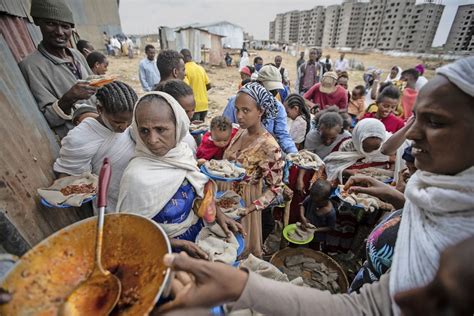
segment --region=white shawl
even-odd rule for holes
[[[454,176],[440,175],[422,171],[418,171],[410,178],[405,191],[406,201],[396,243],[390,278],[390,291],[392,296],[399,292],[426,285],[432,280],[439,266],[439,254],[447,247],[474,235],[474,166]],[[393,306],[395,315],[399,314],[398,308],[394,302]]]
[[[119,212],[125,212],[139,214],[149,218],[155,217],[171,199],[186,178],[194,188],[198,196],[203,197],[205,184],[209,181],[206,176],[199,172],[196,161],[189,147],[183,140],[189,130],[190,122],[185,112],[176,100],[166,93],[160,92],[151,92],[142,96],[137,102],[135,109],[144,97],[154,94],[163,97],[171,107],[176,117],[176,146],[165,155],[160,157],[150,152],[139,136],[135,113],[132,125],[137,143],[135,156],[130,163],[124,173],[121,184],[117,208]],[[187,219],[178,224],[160,224],[171,238],[179,236],[198,220],[197,216],[191,211]]]
[[[68,133],[61,141],[61,147],[59,155],[53,166],[54,171],[74,175],[80,175],[85,172],[90,172],[97,175],[99,174],[104,158],[108,157],[111,164],[112,173],[108,191],[106,212],[115,212],[120,186],[120,181],[123,173],[134,153],[135,148],[135,144],[131,137],[131,129],[127,128],[124,133],[115,133],[103,125],[93,118],[87,118]]]
[[[392,82],[399,81],[401,78],[402,69],[400,67],[396,66],[396,67],[398,70],[398,72],[395,78],[393,80],[390,76],[390,72],[389,72],[385,81],[383,82]]]
[[[347,141],[338,151],[330,154],[324,159],[328,180],[332,181],[339,177],[342,184],[342,172],[353,165],[361,158],[363,163],[380,162],[385,162],[389,160],[388,156],[381,154],[380,149],[381,147],[377,150],[367,154],[363,149],[362,142],[369,137],[378,137],[384,142],[391,134],[386,132],[385,127],[381,121],[373,118],[367,118],[358,122],[353,131],[352,139]],[[344,151],[346,147],[351,149],[348,151]]]

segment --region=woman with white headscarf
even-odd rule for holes
[[[356,169],[362,169],[370,167],[377,167],[386,166],[389,160],[388,156],[381,154],[380,150],[381,146],[389,134],[387,133],[384,124],[376,119],[368,118],[358,122],[353,131],[352,138],[342,143],[338,151],[330,154],[324,160],[326,167],[326,172],[329,180],[339,179],[342,184],[343,173],[347,168]]]
[[[118,212],[135,213],[152,219],[161,225],[172,240],[172,247],[182,249],[194,256],[201,257],[208,257],[194,243],[196,237],[203,226],[203,222],[195,213],[195,200],[204,198],[205,192],[205,186],[209,180],[206,176],[199,172],[196,161],[190,148],[183,140],[188,133],[190,121],[185,111],[174,98],[163,92],[150,92],[141,97],[135,106],[132,127],[136,141],[135,157],[131,160],[122,177],[117,208]],[[217,221],[223,228],[225,232],[229,233],[228,224],[234,232],[241,226],[229,219],[218,210],[217,215]]]
[[[386,79],[385,82],[390,82],[395,83],[399,81],[400,81],[401,77],[402,70],[401,68],[397,66],[393,66],[391,69],[390,73],[388,74]]]
[[[251,308],[256,312],[272,315],[401,315],[473,315],[472,292],[465,292],[472,284],[465,284],[463,278],[453,279],[447,266],[439,261],[441,252],[474,234],[474,135],[474,57],[469,57],[438,69],[436,76],[421,89],[415,109],[415,121],[406,136],[413,141],[415,164],[418,170],[409,180],[405,193],[406,200],[395,249],[394,261],[390,272],[382,276],[380,281],[363,286],[359,293],[332,295],[327,291],[299,287],[266,279],[255,274],[212,263],[207,263],[198,267],[193,260],[183,255],[165,256],[165,263],[173,269],[187,271],[197,278],[176,294],[176,298],[168,307],[212,306],[225,301],[236,301],[232,309]],[[199,296],[205,290],[207,298],[198,300]],[[422,289],[426,295],[415,295]],[[212,271],[212,277],[208,276],[204,271]],[[432,282],[436,274],[436,283]],[[225,287],[230,282],[232,287]]]

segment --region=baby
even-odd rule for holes
[[[331,186],[330,182],[324,179],[318,179],[311,187],[309,196],[300,204],[300,215],[303,230],[309,228],[309,224],[315,225],[318,229],[315,235],[315,240],[320,243],[320,246],[324,246],[326,240],[326,236],[325,232],[330,231],[335,227],[336,221],[336,212],[332,203],[329,199],[331,194]]]
[[[358,85],[353,89],[350,101],[349,102],[348,109],[348,113],[351,115],[352,119],[356,121],[361,119],[364,114],[365,110],[365,87],[361,85]]]
[[[196,155],[198,160],[198,164],[201,165],[206,162],[205,161],[213,159],[221,160],[223,156],[225,150],[228,146],[232,138],[234,137],[238,130],[238,128],[232,126],[232,124],[229,119],[223,116],[218,116],[211,119],[210,130],[203,137],[201,143],[198,148]]]

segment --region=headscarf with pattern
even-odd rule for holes
[[[252,82],[243,86],[239,91],[239,93],[244,93],[248,95],[256,101],[258,107],[262,109],[263,111],[262,119],[262,123],[265,124],[268,119],[276,119],[278,112],[278,108],[277,101],[273,95],[268,91],[260,84],[256,82]]]

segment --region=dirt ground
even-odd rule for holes
[[[240,80],[240,76],[236,67],[205,66],[213,87],[209,92],[209,116],[211,117],[220,113],[227,103],[227,99],[236,93]],[[346,58],[354,60],[361,63],[366,67],[373,66],[384,71],[381,78],[385,78],[392,67],[396,65],[403,69],[407,69],[413,67],[421,62],[419,59],[411,57],[394,57],[376,53],[366,54],[346,53]],[[136,90],[139,95],[143,94],[138,77],[138,65],[140,61],[144,56],[136,56],[132,60],[125,57],[109,57],[109,63],[108,74],[117,75],[119,79],[129,84]],[[273,62],[275,56],[281,55],[283,59],[282,65],[288,70],[292,89],[296,78],[296,62],[298,58],[282,52],[260,51],[250,51],[250,60],[257,56],[261,56],[265,63]],[[349,90],[359,84],[363,84],[363,71],[349,71]],[[323,50],[323,56],[330,55],[333,62],[339,57],[339,53],[335,50],[331,49]],[[434,75],[434,71],[427,70],[425,77],[430,78]],[[234,64],[239,61],[239,54],[232,54]]]

